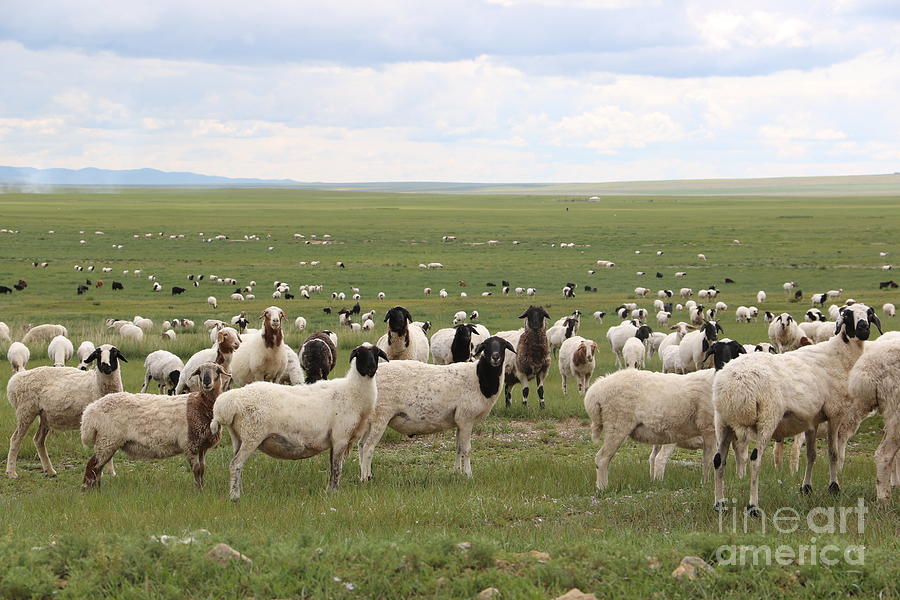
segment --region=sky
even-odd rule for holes
[[[0,0],[0,164],[13,166],[126,169],[147,167],[238,177],[287,178],[303,181],[598,182],[604,181],[888,173],[900,171],[900,4],[897,0],[743,1],[717,0],[349,0],[331,1],[133,0]]]

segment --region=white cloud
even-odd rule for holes
[[[618,106],[600,106],[590,112],[564,118],[549,127],[550,141],[556,145],[581,145],[603,152],[613,153],[622,148],[642,148],[652,143],[682,139],[685,135],[683,129],[669,115],[659,112],[652,112],[637,114],[624,110]]]

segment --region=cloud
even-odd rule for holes
[[[886,8],[876,3],[836,3],[827,10],[762,0],[746,11],[737,0],[668,2],[616,0],[506,0],[424,4],[401,0],[373,3],[288,3],[266,0],[251,9],[243,3],[177,3],[169,0],[97,11],[97,4],[26,3],[10,0],[10,18],[0,22],[0,78],[16,93],[0,94],[0,164],[120,168],[151,167],[228,175],[323,180],[581,181],[896,171],[900,135],[900,22],[871,15]]]

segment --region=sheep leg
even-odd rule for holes
[[[331,492],[337,491],[339,486],[343,462],[349,448],[346,444],[342,446],[332,446],[330,453],[331,468],[330,471],[330,477],[327,490]]]
[[[828,424],[827,440],[828,444],[829,468],[830,479],[829,492],[836,494],[840,492],[840,487],[838,477],[840,471],[843,465],[843,450],[841,442],[839,430],[839,425],[835,420],[829,419]],[[815,439],[813,436],[810,443],[815,444]]]
[[[896,472],[896,467],[900,462],[900,455],[898,451],[900,447],[900,417],[885,419],[885,427],[883,439],[875,453],[876,481],[876,492],[878,500],[888,500],[891,495],[891,471]],[[895,468],[892,470],[892,463]]]
[[[118,449],[114,447],[95,446],[93,455],[86,465],[82,488],[83,491],[100,487],[103,467],[110,461],[117,450]]]
[[[734,448],[735,454],[736,473],[739,479],[743,479],[746,474],[747,465],[749,461],[749,449],[747,441],[741,441],[734,438],[732,440],[732,447]]]
[[[200,451],[196,454],[191,454],[188,456],[188,460],[191,466],[195,484],[198,490],[202,490],[204,486],[205,458],[205,451]]]
[[[720,511],[725,509],[725,499],[724,472],[730,445],[735,438],[735,431],[730,427],[722,425],[717,416],[715,420],[718,445],[718,451],[713,459],[713,465],[715,469],[714,502],[714,509]]]
[[[113,458],[111,456],[109,460],[104,467],[104,469],[108,476],[114,477],[118,476],[115,470]]]
[[[472,478],[472,472],[470,463],[471,437],[473,427],[472,423],[458,424],[457,433],[457,453],[456,470],[461,471],[468,477]]]
[[[242,473],[243,466],[250,456],[256,449],[261,441],[249,444],[247,440],[243,440],[240,444],[229,466],[231,478],[230,485],[230,499],[233,501],[238,501],[241,495]]]
[[[799,464],[801,451],[807,439],[805,436],[796,436],[794,439],[791,450],[790,467],[792,473],[796,473],[799,469]]]
[[[231,441],[233,452],[233,456],[236,456],[238,451],[241,446],[241,440],[238,433],[231,427],[229,425],[228,429]]]
[[[535,375],[540,408],[542,411],[545,407],[544,393],[544,389],[543,382],[547,374],[547,369]]]
[[[895,454],[895,457],[893,461],[893,473],[891,479],[891,485],[894,487],[900,487],[900,455]]]
[[[597,473],[596,486],[598,490],[604,490],[608,485],[608,469],[610,461],[618,449],[628,436],[628,433],[620,433],[614,430],[607,429],[604,434],[604,440],[603,445],[597,453],[595,457],[595,461]]]
[[[389,419],[372,420],[367,430],[363,435],[359,443],[360,481],[368,481],[373,479],[371,464],[374,454],[375,447],[383,436],[388,424]]]
[[[522,393],[523,395],[523,399],[522,401],[523,405],[527,406],[529,391],[529,382],[528,377],[524,374],[517,371],[517,377],[520,383],[523,387]]]
[[[750,458],[751,463],[750,482],[750,499],[746,509],[751,516],[759,516],[759,476],[762,465],[764,452],[774,432],[777,422],[776,422],[758,429],[757,433],[756,446],[752,452]]]
[[[145,393],[151,379],[152,378],[149,369],[145,374],[144,382],[140,391],[140,393]]]
[[[702,481],[704,484],[708,482],[710,477],[710,472],[712,469],[713,459],[716,449],[716,439],[714,431],[709,431],[704,435],[702,437],[703,444],[702,471]]]
[[[783,462],[784,440],[776,440],[774,448],[774,465],[776,468],[780,468]]]
[[[804,482],[801,488],[801,493],[807,494],[812,492],[812,488],[811,483],[814,463],[816,458],[816,442],[815,444],[816,428],[805,431],[807,452],[806,453],[807,462],[804,477]],[[799,455],[799,449],[802,445],[800,441],[803,436],[796,436],[794,442],[793,446],[797,448],[797,452]],[[793,457],[792,455],[792,471],[793,469]],[[799,456],[797,460],[799,468]]]
[[[42,468],[46,475],[53,477],[57,475],[50,460],[47,452],[45,442],[51,430],[43,413],[39,416],[39,426],[33,438],[34,443],[42,465]]]
[[[654,446],[654,450],[651,454],[651,480],[663,480],[668,461],[676,448],[676,444],[667,444],[665,445],[658,445]]]
[[[566,376],[561,374],[562,387],[562,391],[564,395],[567,395],[567,378]],[[579,380],[579,392],[581,386]]]
[[[10,438],[10,445],[8,453],[6,472],[7,477],[14,479],[19,478],[16,469],[17,458],[21,443],[34,419],[38,416],[38,412],[28,413],[24,412],[20,414],[17,412],[17,426]]]

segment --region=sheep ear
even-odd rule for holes
[[[874,324],[878,329],[880,334],[884,334],[883,333],[880,320],[875,313],[873,308],[869,308],[868,314],[868,318],[869,322]]]
[[[676,325],[674,325],[668,329],[671,331],[673,331],[678,329],[678,326]]]
[[[545,318],[549,320],[551,318],[550,316],[545,309],[542,308],[541,311],[544,317]]]
[[[744,348],[742,344],[736,344],[738,349],[738,354],[745,354],[747,353],[746,348]]]
[[[380,348],[376,347],[375,350],[377,357],[381,358],[386,362],[390,362],[388,357],[384,351]]]
[[[265,317],[265,311],[264,311],[260,314],[259,318],[262,319]]]
[[[704,347],[703,349],[705,353],[703,358],[701,362],[704,362],[711,356],[715,353],[715,343],[711,347],[704,338]]]
[[[383,322],[388,322],[389,319],[391,314],[391,311],[388,311],[385,315]]]
[[[697,327],[693,325],[687,325],[686,328],[692,330],[697,330]]]
[[[515,354],[517,354],[517,353],[515,349],[509,341],[502,338],[503,340],[504,345],[507,349]]]
[[[359,347],[358,347],[351,351],[348,362],[352,362],[354,358],[358,357],[359,351]]]
[[[518,318],[521,319],[526,318],[527,314],[527,310],[521,314]]]
[[[123,362],[127,363],[128,361],[124,355],[118,348],[114,348],[116,357]]]
[[[716,325],[716,330],[719,332],[724,333],[724,330],[721,325],[717,322]]]
[[[483,352],[485,342],[482,342],[476,346],[473,352],[473,356],[477,357],[478,356]]]
[[[702,351],[707,352],[707,356],[709,352],[712,349],[707,339],[704,337],[702,340]]]
[[[202,364],[200,368],[199,366],[188,378],[189,379],[199,376],[201,368],[202,368]]]
[[[281,311],[280,312],[280,317],[282,320],[286,320],[286,315],[283,310]]]
[[[87,364],[99,359],[101,351],[100,348],[97,348],[83,361]]]

